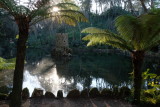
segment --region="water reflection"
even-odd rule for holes
[[[34,76],[29,73],[30,72],[26,70],[24,73],[24,79],[23,84],[23,88],[27,88],[26,87],[30,90],[28,91],[33,92],[34,88],[40,88],[44,90],[44,89],[41,85],[40,81],[39,81],[37,76]],[[31,97],[31,93],[30,94]]]
[[[23,88],[28,87],[30,91],[31,94],[34,88],[41,88],[45,90],[46,91],[50,91],[54,93],[56,95],[58,90],[63,90],[66,96],[67,93],[72,89],[76,88],[80,90],[87,88],[97,87],[99,89],[106,88],[110,88],[114,86],[114,85],[121,86],[127,86],[132,87],[132,82],[131,84],[129,76],[130,77],[129,73],[132,72],[132,68],[131,59],[123,56],[113,55],[100,55],[88,54],[80,56],[75,56],[70,60],[64,59],[58,60],[54,60],[49,57],[45,58],[43,57],[47,54],[49,54],[42,50],[38,50],[33,49],[35,50],[28,50],[26,60],[28,62],[25,66],[24,79]],[[152,58],[146,58],[143,71],[146,71],[147,67],[151,69],[151,72],[159,74],[160,64],[160,60],[155,58],[151,59]],[[13,73],[13,71],[0,71],[0,86],[6,85],[12,87]]]
[[[114,85],[127,85],[128,77],[129,74],[126,72],[130,72],[130,70],[126,70],[129,66],[125,60],[118,62],[118,58],[117,60],[113,60],[106,62],[106,59],[99,57],[95,60],[97,61],[91,59],[94,57],[87,59],[89,58],[85,58],[85,60],[82,60],[82,58],[76,58],[76,57],[71,60],[53,60],[52,58],[48,57],[36,63],[28,64],[25,68],[26,70],[24,74],[24,79],[23,88],[28,87],[31,93],[32,93],[34,88],[41,88],[45,91],[49,91],[54,93],[56,95],[58,90],[63,90],[64,94],[65,97],[69,91],[76,88],[80,90],[87,88],[89,89],[93,87],[96,87],[101,90],[101,89],[106,88],[110,88]],[[118,63],[118,64],[113,67],[111,66],[110,68],[110,63]],[[124,67],[118,67],[125,63],[127,65]],[[119,68],[117,73],[116,69]],[[122,78],[121,74],[122,75],[124,76]]]

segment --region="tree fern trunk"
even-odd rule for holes
[[[144,51],[136,51],[133,53],[132,54],[133,67],[134,73],[134,102],[132,103],[137,104],[140,102],[140,94],[141,90],[142,78],[142,68],[144,57],[144,53],[145,55]]]
[[[18,22],[19,32],[19,36],[17,44],[17,48],[16,63],[14,74],[13,81],[13,88],[11,98],[10,107],[21,107],[21,93],[22,89],[23,77],[24,64],[25,58],[26,46],[26,42],[28,38],[28,34],[29,24],[27,23],[24,22],[26,21],[20,21],[22,22]]]

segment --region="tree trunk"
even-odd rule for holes
[[[145,13],[149,12],[148,11],[147,7],[145,5],[144,0],[140,0],[140,1]]]
[[[154,0],[151,0],[151,7],[153,10],[154,6]]]
[[[135,15],[134,13],[134,9],[132,3],[132,1],[130,0],[128,0],[128,3],[132,14]]]
[[[136,51],[132,53],[133,68],[134,74],[134,102],[132,103],[137,104],[140,102],[140,94],[141,90],[142,76],[142,68],[144,57],[145,52],[143,51]]]
[[[17,21],[17,22],[19,29],[19,37],[17,43],[17,49],[16,62],[14,74],[13,81],[13,88],[11,98],[10,107],[21,107],[21,93],[22,89],[23,77],[24,64],[25,58],[26,46],[26,42],[28,38],[29,23],[27,22],[24,21],[26,20],[20,20],[22,21]]]

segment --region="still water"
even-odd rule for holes
[[[129,74],[132,70],[131,62],[130,58],[119,56],[113,55],[109,55],[101,56],[95,55],[97,56],[75,56],[70,59],[61,59],[57,60],[53,59],[50,57],[46,57],[37,62],[33,62],[25,66],[23,88],[28,87],[31,93],[35,88],[40,88],[46,91],[50,91],[54,93],[56,95],[57,91],[59,90],[63,90],[64,94],[64,96],[72,89],[78,88],[76,89],[82,90],[86,88],[90,89],[91,88],[96,87],[100,90],[104,88],[109,88],[113,86],[114,85],[120,86],[124,85],[128,85],[130,82]]]
[[[37,60],[33,60],[31,57],[32,61],[28,59],[28,63],[25,66],[24,76],[23,87],[24,89],[25,87],[29,88],[30,94],[30,96],[34,89],[35,88],[40,88],[44,90],[44,92],[47,91],[53,92],[56,96],[58,90],[63,90],[64,94],[65,97],[69,91],[76,88],[77,89],[82,90],[86,88],[90,89],[91,88],[96,87],[100,90],[104,88],[110,88],[113,86],[127,86],[131,87],[132,85],[129,72],[130,73],[132,72],[132,68],[131,59],[128,57],[117,55],[86,55],[80,56],[76,55],[69,59],[54,59],[48,56],[46,57],[41,58]],[[6,85],[8,86],[12,86],[13,71],[2,71],[4,72],[0,72],[0,86]],[[153,63],[149,63],[145,65],[145,69],[149,67],[154,68],[155,65]]]

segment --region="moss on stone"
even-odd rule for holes
[[[81,91],[80,96],[83,98],[88,98],[89,96],[89,90],[87,89],[85,89]]]
[[[113,96],[112,94],[113,98],[118,98],[119,96],[119,90],[117,86],[113,87]]]
[[[58,90],[57,94],[57,98],[63,98],[63,91],[62,90]]]
[[[76,89],[71,90],[68,94],[67,97],[68,98],[79,98],[80,96],[80,91]]]
[[[93,88],[91,89],[90,89],[89,93],[89,97],[93,98],[98,97],[100,97],[100,93],[97,88]]]
[[[45,97],[48,98],[55,98],[55,96],[52,92],[48,92],[48,90],[45,94]]]
[[[41,89],[37,89],[35,88],[33,92],[31,97],[33,98],[36,97],[43,97],[43,90]]]
[[[125,86],[120,88],[120,92],[118,93],[120,93],[120,97],[123,98],[129,97],[131,94],[131,90],[127,87]]]
[[[113,92],[109,89],[106,88],[102,90],[100,94],[101,94],[102,98],[103,97],[111,98],[113,94]]]
[[[27,100],[29,98],[30,92],[29,94],[29,89],[28,88],[24,88],[22,91],[22,98],[23,100]]]

